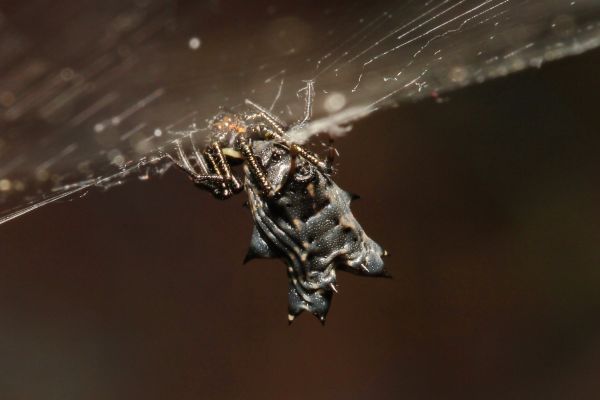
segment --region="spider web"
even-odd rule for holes
[[[595,0],[515,0],[343,1],[272,2],[260,1],[201,2],[165,0],[65,0],[58,5],[50,0],[32,0],[24,2],[3,2],[0,9],[0,224],[54,201],[84,193],[91,188],[107,189],[133,178],[145,179],[163,173],[170,165],[160,152],[176,140],[188,136],[201,144],[206,136],[206,121],[222,108],[241,109],[249,98],[292,126],[289,136],[302,143],[321,131],[340,136],[349,131],[351,123],[381,108],[429,97],[441,101],[449,90],[481,82],[596,47],[600,42],[600,4]]]

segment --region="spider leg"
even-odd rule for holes
[[[332,138],[329,138],[328,154],[327,155],[326,162],[327,168],[329,172],[333,171],[333,167],[335,159],[335,157],[339,154],[333,145],[334,141]]]
[[[213,195],[218,198],[222,199],[226,199],[232,196],[233,192],[228,186],[228,179],[225,175],[224,171],[220,169],[220,167],[215,156],[211,153],[210,148],[204,152],[204,156],[209,162],[216,175],[221,176],[222,180],[218,187],[213,191]]]
[[[312,164],[318,168],[323,172],[329,172],[329,166],[318,158],[317,156],[303,147],[295,143],[287,143],[291,150],[296,152]]]
[[[210,175],[210,169],[206,161],[206,159],[212,160],[211,164],[217,175],[223,177],[224,180],[217,182],[221,184],[217,187],[216,182],[211,185],[210,190],[215,197],[221,199],[226,199],[231,197],[231,191],[227,189],[227,185],[226,184],[228,180],[227,176],[224,176],[219,169],[215,167],[215,161],[210,154],[203,156],[193,141],[192,142],[192,147],[196,161],[197,159],[197,165],[204,175]],[[228,164],[223,160],[229,174],[233,178],[235,187],[234,188],[234,193],[239,192],[242,188],[238,181],[232,175]]]
[[[279,138],[283,137],[286,129],[283,123],[274,115],[264,108],[248,99],[246,99],[245,104],[251,107],[256,110],[256,113],[246,117],[251,120],[262,119],[270,125],[278,134]]]
[[[258,127],[259,132],[265,139],[269,140],[273,139],[277,140],[281,142],[297,155],[301,156],[319,169],[323,172],[328,173],[330,172],[330,168],[328,164],[320,160],[318,156],[311,152],[307,150],[302,146],[296,143],[291,142],[278,135],[274,132],[263,126]]]
[[[202,174],[206,175],[210,174],[210,171],[205,159],[200,152],[197,147],[194,141],[192,139],[191,141],[192,149],[193,151],[197,166],[198,166]]]
[[[225,179],[227,185],[230,190],[234,193],[239,193],[243,189],[242,185],[234,175],[233,175],[229,164],[225,158],[221,146],[217,143],[213,143],[210,148],[214,156],[215,162],[219,172]]]
[[[254,154],[247,140],[244,136],[238,136],[238,144],[242,154],[246,161],[249,169],[256,179],[261,190],[266,197],[275,197],[277,193],[273,188],[266,175],[264,169]]]
[[[300,155],[318,168],[323,172],[329,173],[331,170],[331,165],[323,162],[314,154],[305,149],[301,146],[295,143],[290,142],[284,138],[286,129],[285,128],[278,118],[262,107],[248,99],[246,99],[245,104],[253,108],[258,112],[247,117],[251,120],[260,119],[265,121],[272,129],[260,124],[255,127],[255,132],[259,134],[266,139],[269,140],[273,139],[281,142]]]
[[[204,189],[211,191],[217,197],[223,197],[217,191],[216,184],[221,184],[225,182],[225,178],[219,174],[210,174],[203,158],[199,154],[195,154],[196,162],[200,167],[202,173],[198,173],[191,164],[182,147],[181,143],[178,139],[175,143],[175,147],[177,155],[177,159],[169,154],[166,154],[174,164],[191,178],[195,184]]]

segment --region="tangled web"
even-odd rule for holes
[[[140,0],[66,0],[57,8],[51,0],[0,5],[0,225],[51,202],[82,194],[92,188],[108,189],[131,178],[145,179],[165,172],[170,165],[163,152],[174,141],[188,136],[201,143],[206,135],[206,121],[222,108],[236,110],[249,101],[259,104],[291,125],[290,138],[301,143],[323,131],[337,137],[349,131],[351,122],[398,102],[426,98],[442,99],[445,92],[586,51],[600,44],[600,4],[595,0],[474,0],[340,1],[279,2]]]

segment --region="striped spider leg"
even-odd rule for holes
[[[257,112],[246,117],[249,120],[263,120],[268,126],[261,124],[253,125],[252,129],[257,133],[269,140],[270,139],[276,140],[286,145],[290,150],[293,155],[300,155],[323,172],[330,174],[333,170],[333,162],[335,149],[330,145],[326,162],[321,161],[317,156],[300,145],[286,140],[284,136],[287,129],[283,125],[276,116],[272,114],[267,110],[259,105],[247,99],[245,103]]]
[[[196,168],[192,165],[189,157],[185,154],[180,139],[174,142],[177,158],[167,153],[167,157],[180,169],[187,174],[198,187],[210,191],[217,199],[226,199],[241,191],[243,187],[239,181],[232,173],[229,164],[226,160],[221,148],[217,142],[207,147],[203,154],[200,153],[191,137],[190,138],[193,151],[193,155]]]
[[[227,199],[243,190],[243,184],[233,175],[228,158],[241,159],[247,166],[249,171],[255,179],[259,188],[264,195],[271,198],[276,197],[289,179],[297,171],[297,157],[300,156],[326,174],[330,174],[332,170],[331,148],[326,162],[321,161],[317,156],[300,145],[285,139],[286,128],[280,120],[265,109],[249,100],[245,103],[255,110],[255,113],[240,117],[246,124],[244,128],[240,128],[234,120],[234,130],[227,130],[227,123],[224,128],[220,125],[211,142],[201,153],[190,136],[193,154],[191,158],[186,155],[180,140],[175,141],[176,157],[167,155],[176,166],[190,176],[196,185],[201,188],[210,191],[217,199]],[[289,172],[286,179],[276,188],[269,182],[266,172],[259,159],[254,155],[252,140],[273,141],[279,143],[287,149],[291,155]],[[232,118],[228,117],[222,121],[231,124]]]

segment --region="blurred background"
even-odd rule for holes
[[[244,195],[223,203],[194,188],[182,174],[174,170],[149,182],[133,181],[107,192],[91,191],[85,198],[56,203],[0,227],[0,399],[8,399],[336,399],[463,399],[468,398],[595,399],[600,389],[600,248],[599,123],[600,51],[595,51],[441,96],[443,101],[426,100],[380,111],[356,123],[352,132],[335,143],[340,153],[337,183],[362,197],[352,208],[365,230],[393,255],[385,261],[394,279],[368,279],[339,273],[339,289],[324,327],[308,314],[287,325],[287,281],[284,265],[276,260],[261,260],[242,265],[253,223],[243,205]]]

